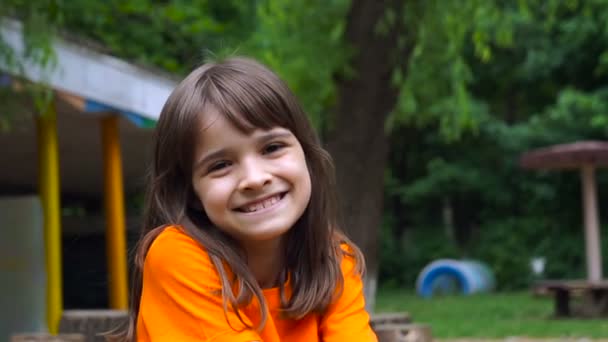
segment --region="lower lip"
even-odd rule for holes
[[[256,211],[250,212],[248,212],[236,211],[240,214],[248,216],[253,216],[261,214],[265,214],[276,209],[283,204],[285,199],[288,194],[289,193],[284,193],[280,199],[272,205],[270,207],[264,208]]]

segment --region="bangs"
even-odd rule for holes
[[[276,127],[282,127],[293,131],[292,113],[289,107],[278,92],[272,89],[277,89],[276,84],[271,84],[272,80],[254,75],[241,73],[235,70],[224,71],[211,69],[202,90],[205,101],[205,106],[211,106],[230,121],[237,129],[247,134],[257,129],[267,130]]]

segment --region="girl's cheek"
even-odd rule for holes
[[[236,186],[236,182],[230,177],[226,177],[217,179],[210,183],[208,187],[210,195],[214,196],[217,200],[224,199],[230,196]]]

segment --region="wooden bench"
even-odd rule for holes
[[[546,291],[554,297],[554,313],[556,317],[569,317],[573,316],[592,317],[608,316],[608,281],[594,282],[590,282],[586,280],[543,280],[534,284],[533,289],[535,293]],[[573,306],[573,298],[579,298],[581,299],[578,307]]]
[[[432,342],[433,340],[430,326],[423,324],[416,324],[410,323],[408,324],[385,324],[377,326],[374,330],[378,338],[378,342]]]
[[[54,335],[42,333],[26,333],[22,334],[16,334],[12,335],[10,342],[86,342],[84,335],[80,334],[64,334]]]
[[[410,315],[404,312],[397,312],[393,313],[382,313],[371,315],[370,325],[378,337],[379,342],[428,342],[432,341],[432,336],[430,327],[428,325],[412,323]]]
[[[378,313],[371,315],[370,324],[372,328],[380,325],[387,324],[407,324],[412,322],[411,318],[409,313],[403,312],[390,312],[386,313]]]
[[[60,333],[75,333],[84,335],[87,342],[105,342],[106,338],[104,335],[120,327],[125,327],[128,322],[128,312],[121,310],[103,310],[65,310],[62,316],[59,329]]]

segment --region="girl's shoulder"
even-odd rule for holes
[[[198,274],[205,273],[215,278],[216,272],[214,267],[205,248],[191,237],[179,226],[167,226],[155,239],[151,244],[146,255],[144,263],[144,271],[152,272],[160,275],[165,274],[186,273],[193,272]]]
[[[341,255],[340,266],[342,273],[345,278],[349,276],[353,276],[361,277],[365,272],[365,261],[358,247],[351,242],[343,241],[343,240],[339,243]]]
[[[194,251],[198,254],[206,254],[206,252],[202,246],[186,233],[182,227],[175,225],[169,225],[162,230],[151,244],[147,254],[147,258],[151,254],[170,257],[179,256],[182,252],[186,252],[186,253]]]
[[[345,242],[340,242],[341,255],[341,259],[340,263],[343,275],[351,272],[355,269],[357,264],[357,260],[353,250],[352,246]]]

